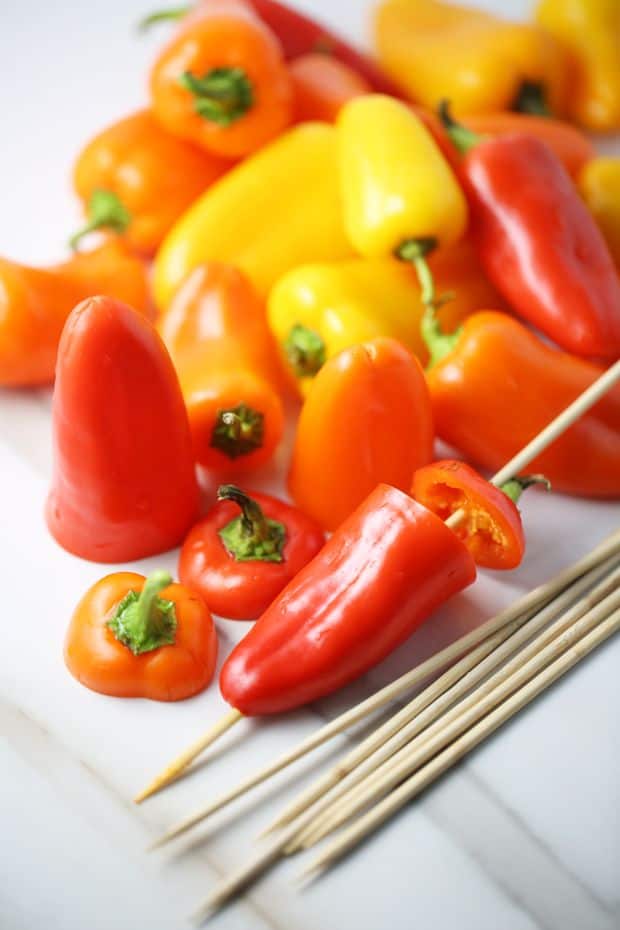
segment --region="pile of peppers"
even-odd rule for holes
[[[142,23],[169,33],[149,72],[149,105],[104,129],[79,152],[72,176],[85,220],[68,238],[70,257],[43,269],[0,258],[0,385],[11,390],[53,385],[53,470],[45,517],[53,538],[72,555],[100,563],[124,563],[178,549],[177,582],[163,568],[146,577],[128,569],[105,576],[84,595],[71,620],[64,645],[67,668],[83,685],[108,695],[175,701],[200,693],[213,680],[218,652],[217,625],[230,621],[257,621],[228,656],[219,675],[222,697],[246,716],[279,713],[324,696],[364,673],[401,644],[447,600],[475,581],[477,569],[514,570],[525,556],[525,535],[517,501],[531,484],[590,498],[620,498],[620,388],[616,387],[533,462],[532,471],[498,488],[487,479],[620,357],[620,158],[599,156],[588,132],[620,130],[620,6],[607,0],[540,0],[532,23],[514,23],[440,0],[379,0],[373,12],[374,56],[365,54],[322,25],[275,0],[199,0],[193,5],[155,12]],[[259,490],[284,474],[288,502]],[[462,459],[435,460],[435,440],[447,442]],[[462,519],[452,529],[444,523],[456,511]]]

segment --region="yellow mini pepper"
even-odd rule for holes
[[[541,0],[537,9],[537,19],[546,30],[564,44],[573,59],[574,71],[568,103],[569,115],[581,125],[595,131],[607,131],[620,128],[620,0]]]
[[[599,157],[589,162],[582,171],[579,178],[579,187],[582,195],[604,235],[614,260],[620,269],[620,158],[608,157]]]
[[[378,57],[385,70],[417,101],[434,110],[443,98],[449,99],[455,113],[459,115],[501,111],[515,108],[529,112],[540,112],[548,107],[555,116],[564,113],[567,88],[567,60],[564,50],[553,38],[534,25],[510,22],[480,10],[432,0],[384,0],[377,8],[374,21],[374,39]]]
[[[164,241],[156,257],[154,269],[154,292],[157,305],[164,310],[188,273],[197,265],[213,260],[235,265],[248,276],[260,294],[265,297],[275,281],[288,270],[302,263],[346,258],[353,253],[344,230],[337,172],[336,130],[330,124],[308,123],[291,130],[236,167],[198,199],[174,226]]]
[[[305,265],[290,271],[279,280],[271,292],[268,303],[269,323],[280,347],[287,367],[297,382],[301,394],[306,397],[315,376],[326,361],[353,345],[380,337],[392,337],[403,343],[425,364],[429,356],[421,335],[421,322],[424,311],[418,282],[414,271],[409,265],[392,258],[357,259],[334,263]],[[485,277],[469,239],[464,239],[455,246],[439,250],[430,257],[429,264],[435,280],[441,291],[451,292],[454,297],[441,306],[438,315],[442,332],[452,333],[467,315],[482,308],[502,309],[505,303]]]
[[[339,162],[346,231],[355,250],[365,258],[397,257],[413,263],[423,285],[422,301],[427,305],[434,300],[434,291],[425,256],[435,248],[456,243],[465,232],[468,219],[467,201],[451,168],[427,129],[407,105],[393,98],[381,95],[369,95],[354,99],[344,106],[338,117]]]

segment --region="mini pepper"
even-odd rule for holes
[[[168,572],[156,571],[147,578],[136,573],[121,572],[103,577],[85,594],[75,610],[66,637],[64,651],[66,665],[73,676],[91,690],[116,697],[140,697],[161,701],[175,701],[185,699],[202,691],[212,681],[217,655],[217,638],[212,618],[199,595],[173,582]]]
[[[598,157],[588,162],[583,168],[579,177],[578,185],[582,196],[605,238],[608,247],[618,269],[620,269],[620,157]]]
[[[436,516],[396,488],[380,484],[337,530],[314,559],[288,585],[229,656],[220,673],[220,687],[224,699],[244,715],[271,714],[293,709],[334,691],[363,674],[405,641],[443,602],[473,582],[477,574],[472,557],[458,537]]]
[[[103,296],[88,299],[73,310],[64,328],[59,350],[52,416],[54,467],[46,514],[48,528],[59,544],[75,555],[97,562],[122,562],[159,553],[178,545],[197,516],[198,493],[188,421],[179,384],[171,360],[153,326],[129,306]]]
[[[149,110],[141,110],[111,125],[92,139],[79,155],[74,168],[74,186],[87,211],[87,224],[72,237],[71,244],[75,248],[85,235],[95,230],[106,229],[120,234],[131,248],[144,255],[151,256],[176,220],[229,166],[228,162],[207,153],[162,129]]]
[[[250,495],[234,485],[222,485],[218,490],[218,501],[201,521],[194,526],[184,541],[179,558],[179,577],[184,584],[200,593],[211,610],[220,616],[238,620],[253,620],[263,612],[292,578],[318,553],[325,541],[324,533],[315,522],[297,509],[273,497],[255,492]]]

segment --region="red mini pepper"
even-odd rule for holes
[[[218,491],[218,501],[202,521],[192,528],[182,547],[179,562],[179,577],[184,584],[200,593],[210,609],[218,615],[234,620],[253,620],[264,611],[292,578],[320,551],[326,539],[319,526],[300,511],[271,496],[254,492],[251,497],[233,485],[222,485]]]
[[[220,686],[224,698],[244,715],[272,714],[295,708],[338,689],[369,670],[409,637],[444,601],[474,581],[476,574],[474,560],[459,538],[432,513],[404,493],[388,485],[379,485],[351,516],[338,529],[314,559],[288,585],[231,654],[221,671]]]
[[[546,482],[541,476],[516,477],[498,489],[467,464],[453,460],[442,460],[415,471],[411,495],[445,521],[456,511],[464,512],[461,521],[451,529],[463,540],[478,566],[502,570],[515,569],[521,562],[525,552],[525,541],[521,517],[516,504],[523,490],[533,484]]]
[[[372,58],[356,49],[335,33],[301,12],[275,0],[248,0],[248,3],[279,39],[286,59],[290,60],[309,53],[320,52],[334,57],[362,75],[375,92],[390,94],[396,96],[403,96],[402,92]],[[141,27],[147,27],[159,21],[178,19],[194,10],[194,6],[189,5],[156,12],[142,20]],[[208,7],[214,0],[201,0],[197,7]]]
[[[168,572],[156,571],[148,577],[129,572],[120,572],[104,577],[88,590],[76,608],[67,633],[64,652],[66,665],[73,676],[90,690],[117,697],[139,697],[162,701],[178,701],[199,693],[210,683],[214,673],[217,655],[217,637],[212,618],[200,597],[172,580]]]
[[[64,328],[59,349],[53,405],[54,472],[46,512],[49,530],[63,548],[83,558],[100,562],[118,562],[150,556],[178,545],[196,517],[199,497],[188,420],[177,377],[165,347],[152,325],[129,306],[107,297],[94,297],[78,305],[71,313]]]
[[[481,261],[492,282],[520,315],[538,327],[561,347],[575,354],[613,360],[620,356],[620,280],[604,238],[559,159],[545,143],[533,136],[517,134],[485,140],[454,122],[444,106],[442,118],[454,142],[464,154],[461,171],[472,213],[472,235]]]

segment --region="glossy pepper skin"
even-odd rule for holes
[[[176,701],[190,697],[204,690],[213,678],[217,653],[217,638],[212,618],[200,596],[179,584],[163,584],[170,578],[163,573],[157,587],[165,619],[173,618],[167,630],[162,629],[161,617],[154,616],[153,620],[163,644],[137,654],[116,636],[109,623],[132,591],[139,596],[148,580],[142,575],[131,572],[120,572],[104,577],[88,590],[74,612],[66,637],[64,651],[66,665],[73,676],[89,689],[104,694],[119,697],[145,698],[158,701]],[[150,613],[157,611],[158,601],[150,606]]]
[[[567,122],[547,117],[543,118],[522,113],[503,112],[468,116],[463,122],[467,128],[480,135],[496,137],[514,134],[522,134],[532,136],[546,143],[554,152],[573,179],[577,179],[584,168],[596,155],[596,150],[590,139],[577,128]]]
[[[132,255],[121,242],[107,241],[95,250],[77,254],[61,264],[46,268],[35,268],[0,258],[0,386],[15,387],[31,387],[52,384],[59,341],[67,317],[76,304],[93,294],[106,293],[130,304],[143,314],[151,315],[151,303],[144,263]]]
[[[490,311],[474,314],[465,321],[462,332],[452,348],[427,374],[437,432],[440,437],[479,465],[495,471],[508,461],[581,393],[603,373],[600,366],[551,348],[515,319],[504,314]],[[587,497],[614,498],[620,497],[620,390],[618,385],[530,464],[531,470],[545,475],[556,491]]]
[[[336,130],[323,122],[297,126],[233,169],[199,199],[175,225],[164,241],[155,261],[153,286],[157,305],[163,310],[186,276],[196,265],[213,260],[235,265],[249,277],[261,296],[265,296],[278,278],[293,267],[311,261],[335,260],[352,256],[352,250],[344,230],[337,173]]]
[[[433,240],[435,245],[451,245],[463,236],[467,223],[467,203],[454,174],[425,126],[406,104],[383,95],[370,95],[350,102],[341,110],[338,120],[339,159],[345,222],[348,235],[357,252],[368,258],[388,257],[412,240]]]
[[[374,44],[380,62],[390,76],[407,91],[412,99],[434,110],[442,99],[449,99],[457,115],[510,110],[524,103],[520,97],[525,81],[539,89],[552,114],[563,115],[568,89],[568,70],[565,52],[555,40],[534,25],[510,22],[480,10],[433,0],[384,0],[376,8],[373,25]]]
[[[53,408],[53,439],[54,469],[46,509],[48,528],[61,547],[82,558],[98,562],[123,562],[156,554],[177,546],[197,516],[198,494],[189,428],[180,388],[171,360],[153,326],[128,306],[104,296],[88,299],[73,310],[64,329],[59,350]]]
[[[605,238],[608,247],[618,269],[620,269],[620,157],[600,157],[592,160],[583,169],[579,178],[579,188],[582,196]]]
[[[572,61],[571,92],[568,98],[569,116],[585,128],[595,131],[608,131],[620,128],[620,7],[616,0],[540,0],[536,10],[537,21],[569,51]]]
[[[159,330],[174,362],[185,398],[196,462],[219,472],[248,471],[268,461],[283,435],[284,415],[280,393],[283,387],[283,375],[274,341],[266,322],[264,306],[246,277],[234,267],[218,263],[210,263],[193,269],[158,323]]]
[[[286,585],[322,548],[326,539],[319,526],[299,510],[271,496],[254,492],[248,495],[233,486],[223,486],[218,493],[218,501],[201,521],[192,528],[182,547],[179,560],[179,577],[188,587],[199,592],[210,609],[218,615],[234,620],[252,620],[262,614]]]
[[[573,183],[554,153],[539,139],[523,135],[514,135],[481,142],[469,149],[462,162],[462,175],[470,203],[472,236],[486,274],[519,315],[536,326],[561,347],[575,354],[612,360],[620,356],[620,280],[602,234],[580,198]]]
[[[418,281],[413,268],[393,258],[354,259],[338,262],[300,266],[282,277],[272,289],[268,302],[268,318],[286,366],[295,380],[301,394],[307,396],[316,373],[326,361],[351,345],[383,336],[401,341],[424,365],[429,357],[420,330],[423,308]],[[429,265],[440,293],[451,292],[455,297],[441,306],[437,315],[443,330],[450,333],[470,314],[482,306],[502,306],[502,299],[485,277],[469,240],[465,239],[454,246],[439,250],[429,257]]]
[[[513,500],[501,489],[494,486],[465,463],[453,460],[441,460],[417,470],[414,475],[411,493],[415,499],[445,521],[456,511],[463,510],[466,516],[453,530],[464,542],[478,566],[488,568],[505,570],[514,569],[521,563],[525,550],[525,541],[521,517]]]
[[[379,483],[389,483],[403,490],[409,490],[413,471],[432,460],[434,435],[429,396],[422,368],[417,360],[399,343],[392,339],[381,338],[348,348],[327,362],[313,381],[299,418],[288,479],[289,490],[296,504],[326,529],[335,530]]]
[[[442,603],[475,580],[475,564],[462,542],[435,515],[395,488],[380,484],[334,534],[318,555],[296,576],[233,651],[221,671],[220,686],[223,697],[245,715],[273,714],[295,708],[335,691],[372,668],[409,637]]]
[[[371,93],[371,86],[361,75],[337,59],[323,53],[315,52],[300,56],[289,63],[289,72],[293,86],[295,119],[300,122],[315,120],[334,122],[343,105],[352,99]]]
[[[203,4],[184,20],[179,30],[159,56],[152,70],[150,80],[151,102],[155,116],[165,129],[218,155],[234,158],[243,157],[255,151],[280,134],[292,119],[292,87],[278,40],[250,7],[242,3],[211,0],[210,4]]]
[[[111,125],[92,139],[79,155],[74,168],[74,186],[87,211],[87,225],[77,236],[96,229],[109,229],[120,234],[129,247],[141,254],[151,257],[179,216],[229,167],[229,163],[198,148],[166,132],[148,110],[141,110]]]

